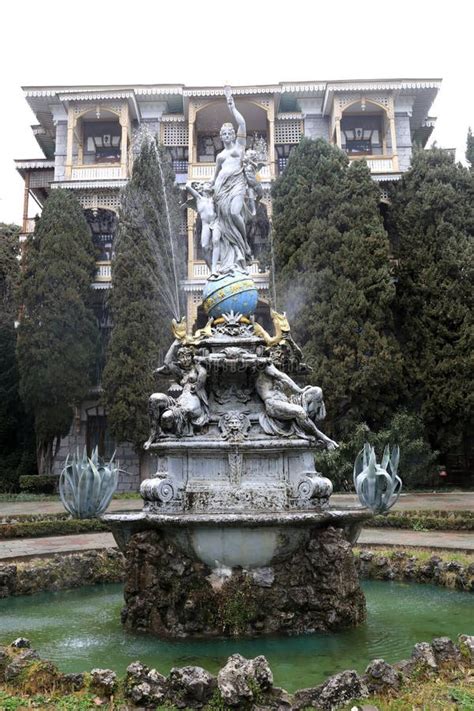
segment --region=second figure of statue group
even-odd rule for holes
[[[211,272],[211,278],[236,271],[247,272],[247,266],[251,258],[251,252],[246,235],[246,225],[255,213],[257,201],[261,198],[262,189],[257,180],[256,173],[260,166],[255,150],[246,150],[247,137],[245,120],[237,109],[229,89],[226,89],[227,104],[237,124],[237,135],[232,123],[224,123],[220,131],[220,137],[224,146],[223,150],[217,155],[215,172],[212,181],[205,183],[199,192],[191,183],[187,183],[187,189],[196,200],[196,208],[202,220],[201,242],[206,262]]]

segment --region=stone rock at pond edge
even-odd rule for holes
[[[474,636],[466,635],[459,635],[458,640],[458,645],[462,656],[471,662],[474,662]]]
[[[93,688],[97,693],[109,696],[113,694],[115,690],[117,682],[117,676],[115,672],[109,669],[100,669],[96,668],[96,669],[91,670],[91,684]]]
[[[355,698],[364,698],[369,696],[368,689],[363,679],[353,670],[348,670],[332,676],[325,682],[317,687],[305,689],[296,692],[294,696],[295,702],[294,709],[302,709],[306,707],[313,706],[324,711],[332,711],[342,705]]]
[[[210,699],[217,685],[217,681],[215,677],[204,669],[197,666],[188,666],[181,668],[172,668],[168,678],[168,684],[169,694],[172,702],[180,708],[200,708]]]
[[[384,692],[390,690],[399,690],[401,683],[401,674],[396,668],[386,662],[382,659],[374,659],[368,665],[362,678],[366,685],[370,693],[375,693]]]
[[[438,669],[437,668],[437,664],[432,646],[428,643],[424,642],[416,643],[412,651],[412,659],[417,662],[421,663],[425,666],[434,670]]]
[[[459,650],[449,637],[440,637],[432,640],[431,644],[434,654],[436,662],[440,664],[459,661],[461,657]]]
[[[74,691],[81,690],[85,685],[85,677],[84,673],[66,673],[63,677],[65,683],[68,688]]]
[[[11,682],[17,677],[34,662],[38,661],[40,658],[37,652],[31,649],[27,649],[19,654],[14,658],[5,666],[4,673],[4,678],[6,682]]]
[[[0,565],[0,598],[8,597],[14,593],[16,587],[17,569],[17,565],[6,564],[4,565]]]
[[[273,675],[266,659],[262,656],[249,660],[237,653],[228,658],[226,665],[218,673],[217,682],[219,690],[225,703],[231,706],[238,706],[254,700],[257,692],[271,689],[273,682]]]

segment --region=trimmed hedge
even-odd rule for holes
[[[466,531],[474,531],[474,513],[469,511],[438,511],[414,510],[412,511],[398,511],[384,515],[375,516],[367,525],[370,527],[392,528],[416,530]]]
[[[34,475],[32,476],[21,476],[19,479],[20,490],[24,492],[43,494],[51,494],[56,493],[59,479],[59,476],[49,475]]]
[[[0,539],[25,538],[39,537],[83,533],[104,532],[109,531],[108,527],[98,519],[58,519],[12,523],[5,523],[0,526]]]

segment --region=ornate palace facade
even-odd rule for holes
[[[110,329],[106,296],[111,284],[111,263],[121,188],[126,184],[131,172],[134,133],[145,125],[169,151],[178,184],[209,179],[213,176],[216,155],[221,149],[218,129],[229,117],[223,88],[156,85],[24,87],[25,98],[39,121],[32,129],[44,155],[41,159],[16,161],[16,166],[24,180],[23,239],[34,230],[35,217],[51,189],[73,189],[82,205],[100,255],[93,287],[97,296],[97,315],[104,334]],[[268,219],[271,215],[270,187],[272,182],[285,168],[289,155],[302,136],[325,139],[343,149],[351,160],[366,160],[375,181],[379,182],[382,200],[386,195],[387,183],[396,180],[408,169],[414,143],[424,147],[435,125],[428,113],[440,87],[440,79],[397,79],[383,80],[300,82],[231,88],[238,108],[246,116],[249,147],[266,147],[267,160],[259,175],[263,191],[261,214],[251,229],[250,240],[254,258],[250,269],[263,299],[268,295],[269,281]],[[101,367],[99,362],[96,389],[77,412],[75,422],[58,458],[59,469],[68,449],[86,442],[91,449],[96,443],[104,454],[115,448],[108,438],[105,415],[98,403]],[[187,320],[190,325],[195,321],[208,268],[202,258],[193,211],[189,209],[183,217],[182,233],[176,236],[187,253],[187,274],[183,287],[187,295]],[[137,458],[125,445],[117,450],[121,466],[130,472],[123,477],[122,488],[135,488],[139,476]]]

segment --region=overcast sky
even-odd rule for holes
[[[439,118],[432,137],[440,146],[457,149],[457,160],[463,160],[468,126],[474,127],[473,3],[452,0],[448,3],[426,3],[419,0],[311,2],[284,2],[257,0],[190,2],[186,0],[132,1],[86,0],[70,3],[63,0],[25,0],[4,5],[0,65],[2,71],[0,125],[0,221],[21,223],[23,182],[13,167],[13,159],[43,157],[29,126],[37,122],[23,97],[21,85],[153,83],[182,83],[190,85],[261,84],[283,81],[391,78],[443,78],[443,85],[431,114]]]

